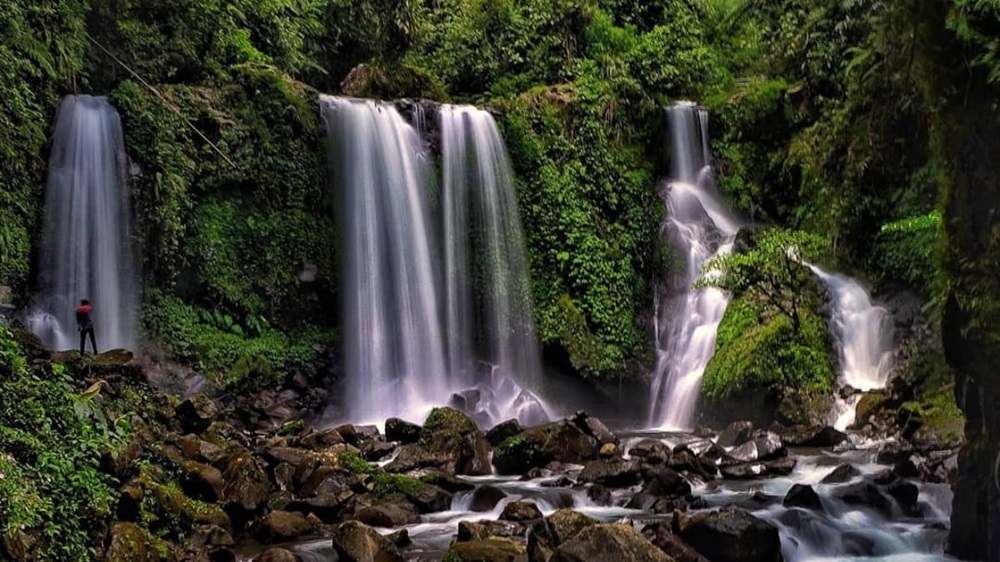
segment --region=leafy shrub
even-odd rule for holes
[[[939,212],[935,211],[928,214],[896,221],[883,226],[877,238],[872,254],[875,270],[882,281],[902,282],[927,294],[931,294],[937,273],[936,252],[941,241],[942,229],[942,218]]]

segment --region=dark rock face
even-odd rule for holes
[[[647,526],[642,530],[643,534],[650,542],[663,551],[677,562],[711,562],[673,533],[669,523],[665,522],[659,522]]]
[[[180,403],[175,410],[175,414],[184,431],[188,433],[199,433],[207,429],[218,414],[218,409],[214,401],[202,394],[197,394]]]
[[[269,477],[260,467],[249,451],[239,446],[233,446],[227,451],[224,463],[223,479],[225,483],[222,492],[222,500],[237,506],[248,512],[254,512],[264,504],[271,492],[271,486]]]
[[[553,461],[563,463],[582,464],[600,457],[601,439],[614,439],[599,420],[578,413],[574,418],[551,423],[529,429],[505,440],[497,449],[492,462],[500,474],[524,474],[535,468],[544,466]],[[600,440],[594,433],[601,435]]]
[[[641,466],[639,462],[634,460],[613,460],[609,461],[590,461],[579,475],[580,482],[601,484],[610,487],[627,487],[638,483],[641,479]]]
[[[420,438],[422,428],[418,425],[403,420],[398,418],[388,418],[385,423],[385,436],[387,441],[398,442],[404,444],[410,444],[417,443]]]
[[[333,546],[342,562],[402,562],[403,558],[394,544],[371,528],[358,521],[348,521],[338,526],[333,537]]]
[[[743,463],[726,466],[720,466],[720,472],[724,479],[747,480],[764,478],[773,476],[788,475],[793,471],[796,464],[796,459],[789,457],[761,463]]]
[[[652,544],[641,534],[629,525],[613,524],[598,524],[586,528],[558,547],[551,562],[589,562],[603,560],[621,562],[673,562],[672,558]]]
[[[771,460],[787,456],[787,450],[782,442],[781,437],[774,433],[770,432],[765,432],[756,435],[750,440],[730,451],[729,456],[737,460],[744,462],[764,461]]]
[[[557,548],[584,529],[591,526],[598,524],[598,521],[580,513],[570,510],[559,510],[533,526],[528,537],[528,554],[530,562],[549,562],[553,557]]]
[[[464,542],[456,542],[452,544],[444,558],[450,562],[518,562],[524,559],[525,547],[508,539],[500,538],[489,538]]]
[[[308,534],[314,530],[313,526],[303,515],[294,512],[274,511],[264,517],[254,529],[254,534],[257,539],[265,544],[288,541],[293,540],[301,536]]]
[[[671,457],[672,453],[669,447],[659,441],[650,439],[641,441],[629,449],[628,453],[630,457],[636,458],[647,464],[665,464]]]
[[[506,440],[517,435],[524,430],[516,419],[511,419],[502,422],[490,429],[486,434],[487,439],[493,447],[497,447]]]
[[[503,520],[497,521],[484,520],[479,522],[465,521],[460,521],[458,527],[457,540],[461,542],[486,539],[491,537],[514,538],[523,538],[526,528],[523,523]]]
[[[849,505],[856,506],[865,506],[873,509],[888,517],[892,517],[892,501],[874,484],[870,482],[861,482],[859,483],[850,485],[835,491],[834,495]]]
[[[280,548],[273,548],[265,551],[253,559],[253,562],[301,562],[301,559],[296,555],[290,551]]]
[[[811,486],[800,484],[794,484],[785,497],[782,503],[785,507],[799,507],[816,511],[823,511],[823,507],[819,496]]]
[[[745,510],[731,507],[707,513],[699,513],[688,517],[678,514],[674,521],[674,531],[700,553],[713,562],[778,562],[782,561],[780,537],[777,528],[755,517]]]
[[[737,421],[728,425],[720,434],[716,442],[719,445],[723,447],[736,447],[750,440],[754,429],[751,421]]]
[[[485,485],[476,489],[473,495],[471,506],[472,511],[481,512],[485,512],[492,511],[500,501],[507,497],[507,494],[497,487],[490,485]]]
[[[821,428],[801,428],[788,431],[782,433],[782,438],[783,444],[787,447],[803,447],[830,448],[840,444],[847,440],[846,434],[830,426],[825,426]]]
[[[857,468],[849,464],[841,464],[829,474],[822,479],[821,483],[825,484],[844,483],[848,482],[851,478],[860,474]]]

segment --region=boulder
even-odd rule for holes
[[[225,468],[222,472],[223,476],[224,486],[222,490],[221,499],[246,511],[250,512],[255,511],[265,503],[271,491],[270,479],[247,450],[238,445],[233,445],[227,450],[222,463]]]
[[[385,471],[396,473],[406,473],[424,469],[432,469],[439,470],[448,466],[449,462],[449,457],[444,453],[433,453],[418,444],[410,444],[401,446],[397,455],[389,464],[385,466]]]
[[[456,493],[464,491],[470,491],[474,489],[475,485],[467,481],[437,470],[430,470],[420,477],[421,481],[438,487],[450,493]]]
[[[217,462],[223,455],[223,450],[218,446],[210,442],[201,439],[197,436],[193,434],[186,434],[177,441],[177,445],[188,459],[193,461],[210,464]]]
[[[791,474],[797,462],[795,458],[789,457],[761,463],[744,463],[726,466],[720,466],[720,472],[724,479],[747,480],[758,479]]]
[[[109,562],[158,562],[160,558],[153,538],[149,533],[134,523],[124,522],[117,522],[112,525],[109,535],[109,544],[104,558]]]
[[[389,418],[385,422],[385,436],[387,441],[398,442],[404,444],[410,444],[417,443],[420,439],[422,429],[419,425],[394,417]]]
[[[787,450],[783,444],[781,437],[774,433],[770,432],[764,432],[755,435],[752,439],[738,446],[729,452],[729,456],[739,461],[746,462],[764,461],[771,460],[787,456]]]
[[[222,495],[224,487],[223,473],[215,467],[191,461],[184,464],[184,473],[180,480],[181,487],[185,494],[192,498],[215,503]]]
[[[297,555],[290,551],[282,548],[272,548],[265,551],[253,558],[253,562],[301,562],[301,559]]]
[[[311,431],[299,438],[298,442],[301,447],[314,451],[327,449],[335,445],[340,445],[346,443],[340,432],[335,429],[331,428],[317,431]]]
[[[634,445],[627,451],[630,457],[636,458],[647,464],[665,464],[671,457],[671,450],[667,445],[659,441],[650,439],[646,439]]]
[[[739,508],[729,507],[717,511],[697,513],[691,516],[685,516],[680,513],[675,514],[673,525],[675,533],[681,536],[686,543],[713,562],[780,562],[782,558],[780,537],[777,528]]]
[[[407,479],[397,486],[410,502],[417,508],[420,513],[431,513],[445,511],[451,506],[453,494],[439,487],[414,479],[410,479],[406,477]],[[378,484],[378,478],[376,478],[376,487]]]
[[[871,482],[861,482],[839,488],[834,491],[833,495],[845,503],[852,506],[861,506],[868,507],[877,511],[887,518],[892,517],[892,500],[883,493],[878,486]]]
[[[820,428],[800,428],[784,431],[781,436],[783,444],[787,447],[830,448],[837,446],[847,440],[847,434],[829,426],[825,426]]]
[[[794,484],[784,498],[782,505],[786,507],[799,507],[816,511],[823,511],[822,503],[819,496],[811,486],[802,484]]]
[[[826,484],[845,483],[851,480],[854,476],[860,475],[860,471],[851,464],[841,464],[823,478],[819,483]]]
[[[617,524],[597,524],[584,529],[558,547],[551,562],[587,562],[600,561],[631,562],[674,562],[671,557],[651,543],[641,534],[629,525]]]
[[[456,542],[452,544],[443,558],[449,562],[527,562],[525,546],[503,538],[486,538],[488,539],[473,540],[465,542]]]
[[[534,468],[545,465],[547,457],[542,453],[541,444],[523,433],[516,436],[508,438],[499,445],[494,452],[492,463],[499,474],[508,475],[526,474]]]
[[[528,553],[530,562],[549,562],[558,547],[584,529],[599,523],[597,520],[580,513],[567,509],[561,509],[533,526],[528,536]]]
[[[473,493],[470,509],[476,512],[488,512],[493,510],[501,500],[507,497],[506,493],[495,486],[487,484],[479,487]]]
[[[578,412],[573,416],[572,420],[583,432],[597,440],[599,445],[614,444],[618,444],[618,439],[607,427],[602,421],[583,412]]]
[[[505,521],[521,522],[542,519],[542,514],[534,502],[530,501],[515,501],[507,504],[498,519]]]
[[[750,440],[753,432],[753,423],[749,421],[736,421],[731,423],[720,433],[716,443],[725,448],[736,447]]]
[[[646,470],[643,475],[644,479],[647,483],[644,492],[657,496],[686,496],[690,494],[692,489],[689,483],[679,474],[670,468],[662,467]]]
[[[420,441],[429,453],[442,455],[446,462],[441,468],[447,472],[466,475],[491,475],[490,456],[491,448],[489,443],[474,421],[465,414],[452,408],[435,408],[431,412],[421,431]]]
[[[665,464],[665,466],[675,471],[695,474],[706,480],[713,478],[719,468],[714,464],[705,462],[699,459],[692,451],[684,449],[680,449],[674,451]],[[732,463],[738,462],[733,459]]]
[[[188,433],[200,433],[204,431],[208,428],[219,413],[216,404],[209,398],[203,394],[196,394],[182,401],[176,408],[175,413],[176,417],[184,431]]]
[[[580,482],[601,484],[608,487],[627,487],[639,483],[641,479],[641,464],[636,460],[596,460],[587,463],[578,478]]]
[[[187,539],[187,546],[198,549],[219,546],[233,546],[235,542],[231,534],[225,529],[217,525],[201,525],[194,528],[193,532]]]
[[[646,526],[642,531],[644,536],[653,544],[677,562],[711,562],[673,533],[669,523],[665,522],[658,522]]]
[[[332,542],[334,549],[337,553],[341,562],[402,562],[403,558],[395,545],[391,541],[363,523],[356,521],[348,521],[339,525],[334,532]]]
[[[377,503],[362,508],[356,514],[357,520],[373,527],[392,528],[412,524],[419,523],[421,519],[415,508],[411,505],[401,496],[394,494]]]
[[[599,453],[601,459],[613,459],[618,458],[622,455],[617,445],[613,443],[607,443],[601,446]]]
[[[265,516],[255,527],[253,534],[256,539],[265,544],[289,541],[310,533],[314,530],[313,526],[304,516],[299,513],[283,511],[273,511]]]
[[[497,521],[485,520],[473,522],[471,521],[460,521],[458,527],[457,540],[461,542],[486,539],[492,537],[515,538],[523,538],[526,529],[525,525],[519,522],[501,520]]]
[[[518,435],[523,430],[517,419],[510,419],[497,424],[486,433],[486,439],[490,442],[491,446],[496,447],[509,438]]]

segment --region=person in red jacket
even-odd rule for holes
[[[92,309],[89,300],[84,299],[76,310],[76,319],[80,336],[80,354],[84,355],[85,342],[88,335],[89,335],[93,351],[96,356],[97,349],[93,322],[91,318]]]

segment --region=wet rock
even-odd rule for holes
[[[177,441],[177,445],[188,459],[193,461],[210,464],[217,462],[223,455],[223,450],[218,446],[210,442],[201,439],[197,436],[193,434],[186,434]]]
[[[675,471],[694,474],[706,480],[713,478],[718,469],[715,464],[701,461],[691,450],[679,448],[673,452],[672,456],[666,461],[665,466]],[[731,463],[738,462],[732,459]]]
[[[109,545],[105,557],[108,562],[127,562],[160,560],[152,537],[149,533],[134,523],[119,522],[112,525],[109,535]]]
[[[281,548],[273,548],[266,550],[254,558],[252,562],[301,562],[301,559],[291,551]]]
[[[458,527],[457,540],[461,542],[486,539],[490,537],[517,538],[523,538],[525,527],[523,523],[503,520],[497,521],[484,520],[475,522],[469,521],[460,521]]]
[[[295,479],[295,475],[296,469],[288,463],[281,463],[274,468],[274,479],[280,491],[291,491],[295,488],[297,483]]]
[[[619,439],[609,430],[605,424],[598,419],[589,415],[584,412],[577,412],[571,420],[585,433],[595,438],[600,445],[611,444],[617,444]]]
[[[792,473],[797,463],[797,459],[790,457],[786,457],[764,463],[765,474],[769,476],[785,476]]]
[[[372,425],[366,426],[357,426],[349,424],[344,424],[333,429],[339,434],[345,443],[358,447],[365,441],[377,439],[380,435],[377,427]]]
[[[193,498],[209,502],[216,502],[222,495],[224,484],[222,473],[215,467],[191,461],[184,465],[184,474],[180,480],[181,487],[185,494]]]
[[[675,533],[681,536],[686,543],[713,562],[778,562],[782,560],[780,537],[777,528],[742,509],[731,507],[716,511],[686,516],[678,512],[675,516],[673,526]]]
[[[781,437],[774,433],[770,432],[764,432],[756,435],[750,440],[738,446],[729,452],[729,456],[737,460],[744,462],[767,461],[787,456],[787,450],[782,443]]]
[[[493,464],[501,474],[523,474],[536,467],[544,466],[553,461],[572,464],[584,464],[588,461],[599,459],[600,444],[598,439],[582,430],[578,424],[570,420],[562,420],[526,430],[520,434],[505,441],[497,448],[493,458]]]
[[[615,524],[598,524],[586,528],[559,546],[551,560],[555,562],[590,562],[600,560],[623,562],[673,562],[672,558],[652,544],[641,534],[629,525]]]
[[[435,408],[429,416],[422,429],[420,440],[429,453],[442,455],[446,460],[442,470],[456,474],[471,475],[488,475],[492,473],[490,465],[490,445],[474,421],[462,412],[449,408]]]
[[[138,442],[134,441],[120,450],[108,450],[102,451],[101,458],[101,465],[103,471],[121,480],[126,480],[138,473],[138,468],[136,462],[143,453],[143,448]]]
[[[697,459],[701,464],[714,467],[726,464],[737,464],[739,461],[730,457],[723,447],[713,443],[697,455]]]
[[[880,487],[881,491],[895,500],[902,511],[908,515],[915,516],[919,516],[921,511],[918,505],[919,490],[917,486],[911,482],[901,479],[894,471],[890,470],[879,474],[874,477],[874,482]]]
[[[233,537],[227,530],[217,525],[202,525],[195,528],[193,532],[187,540],[187,546],[198,549],[216,546],[231,546],[235,544]]]
[[[237,445],[228,448],[223,463],[225,467],[223,474],[224,486],[222,490],[221,499],[230,504],[236,505],[248,512],[255,511],[264,504],[271,492],[271,486],[269,477],[257,464],[250,452]]]
[[[518,522],[537,520],[542,518],[542,514],[534,502],[528,501],[515,501],[507,504],[499,518],[500,520]]]
[[[516,419],[510,419],[497,424],[486,433],[486,437],[492,446],[496,447],[509,438],[517,435],[524,430]]]
[[[782,503],[784,507],[799,507],[816,511],[822,511],[824,510],[819,496],[811,486],[800,484],[794,484],[786,495]]]
[[[253,534],[256,539],[265,544],[289,541],[310,533],[314,530],[312,525],[303,515],[294,512],[280,511],[273,511],[265,516],[255,527]]]
[[[790,430],[783,432],[781,437],[783,444],[787,447],[832,448],[842,443],[848,439],[846,434],[830,426],[826,426],[821,428],[803,428]]]
[[[349,521],[339,525],[333,535],[332,544],[341,562],[402,562],[403,558],[396,547],[391,541],[363,523],[356,521]]]
[[[386,471],[396,473],[405,473],[428,468],[439,469],[448,465],[449,459],[445,453],[432,453],[419,445],[413,444],[402,446],[394,460],[384,467]]]
[[[612,459],[620,457],[621,455],[617,445],[613,443],[607,443],[602,445],[600,449],[599,454],[602,459]]]
[[[207,429],[218,414],[218,409],[214,401],[202,394],[197,394],[180,403],[175,410],[175,415],[185,432],[190,433],[199,433]]]
[[[598,521],[583,514],[567,509],[557,511],[533,526],[528,536],[528,557],[530,562],[550,562],[557,548],[587,527],[598,524]]]
[[[477,512],[485,512],[492,511],[500,501],[507,497],[507,494],[497,487],[490,485],[483,485],[476,489],[473,495],[470,510]]]
[[[399,530],[384,536],[390,543],[398,548],[404,548],[412,544],[412,540],[410,539],[408,529],[401,529]]]
[[[419,523],[421,519],[415,508],[407,502],[402,496],[396,497],[391,495],[384,500],[372,505],[364,507],[356,513],[356,519],[361,522],[374,527],[391,528],[412,524]]]
[[[761,463],[744,463],[726,466],[719,466],[720,473],[725,479],[742,480],[751,480],[791,474],[796,464],[796,459],[789,457]]]
[[[611,491],[601,484],[594,484],[587,489],[587,497],[596,504],[601,505],[611,505],[612,497]]]
[[[711,562],[700,554],[678,536],[673,533],[669,523],[665,522],[660,522],[646,526],[642,531],[644,536],[653,544],[677,562]]]
[[[845,483],[849,481],[854,477],[860,474],[860,471],[851,464],[841,464],[821,480],[821,484],[828,484]]]
[[[314,451],[327,449],[335,445],[340,445],[346,443],[340,432],[335,429],[324,429],[326,430],[312,431],[301,437],[298,441],[301,447]]]
[[[397,449],[397,444],[379,441],[369,441],[362,444],[362,452],[364,459],[371,462],[375,462],[383,460],[391,456]]]
[[[404,483],[396,485],[403,490],[401,490],[409,501],[415,505],[420,513],[431,513],[445,511],[451,506],[453,494],[441,488],[415,479],[407,479]],[[376,487],[378,484],[378,479],[376,479]]]
[[[456,542],[451,545],[444,558],[450,562],[521,562],[525,560],[525,547],[508,539],[500,538],[486,538],[488,539],[475,540],[464,542]]]
[[[450,474],[435,470],[430,470],[420,477],[421,481],[438,487],[450,493],[456,493],[464,491],[472,491],[476,486],[469,482],[456,477]]]
[[[692,490],[690,484],[679,474],[671,469],[662,467],[644,471],[643,477],[647,483],[646,487],[643,491],[656,496],[686,496],[690,494]]]
[[[855,418],[854,427],[860,428],[867,424],[871,419],[875,415],[887,405],[888,397],[884,391],[873,391],[865,394],[858,403],[855,409]]]
[[[419,441],[422,429],[419,425],[394,417],[388,418],[385,422],[385,436],[387,441],[398,442],[404,444],[413,444]]]
[[[845,503],[852,506],[863,506],[871,508],[881,513],[886,517],[892,517],[892,502],[874,483],[868,482],[858,482],[838,489],[834,491],[834,496],[838,498]]]
[[[665,464],[670,458],[672,453],[669,447],[665,444],[659,441],[648,439],[639,442],[630,448],[628,452],[629,456],[638,459],[647,464]]]
[[[641,464],[635,460],[613,460],[611,461],[592,461],[587,463],[578,478],[580,482],[589,483],[598,483],[610,487],[627,487],[638,483],[641,479]]]
[[[730,424],[720,433],[716,443],[723,447],[736,447],[745,443],[751,439],[754,427],[751,421],[737,421]]]
[[[906,442],[892,441],[884,444],[876,456],[875,462],[878,464],[890,465],[894,465],[910,458],[916,453],[916,449],[910,444]]]

